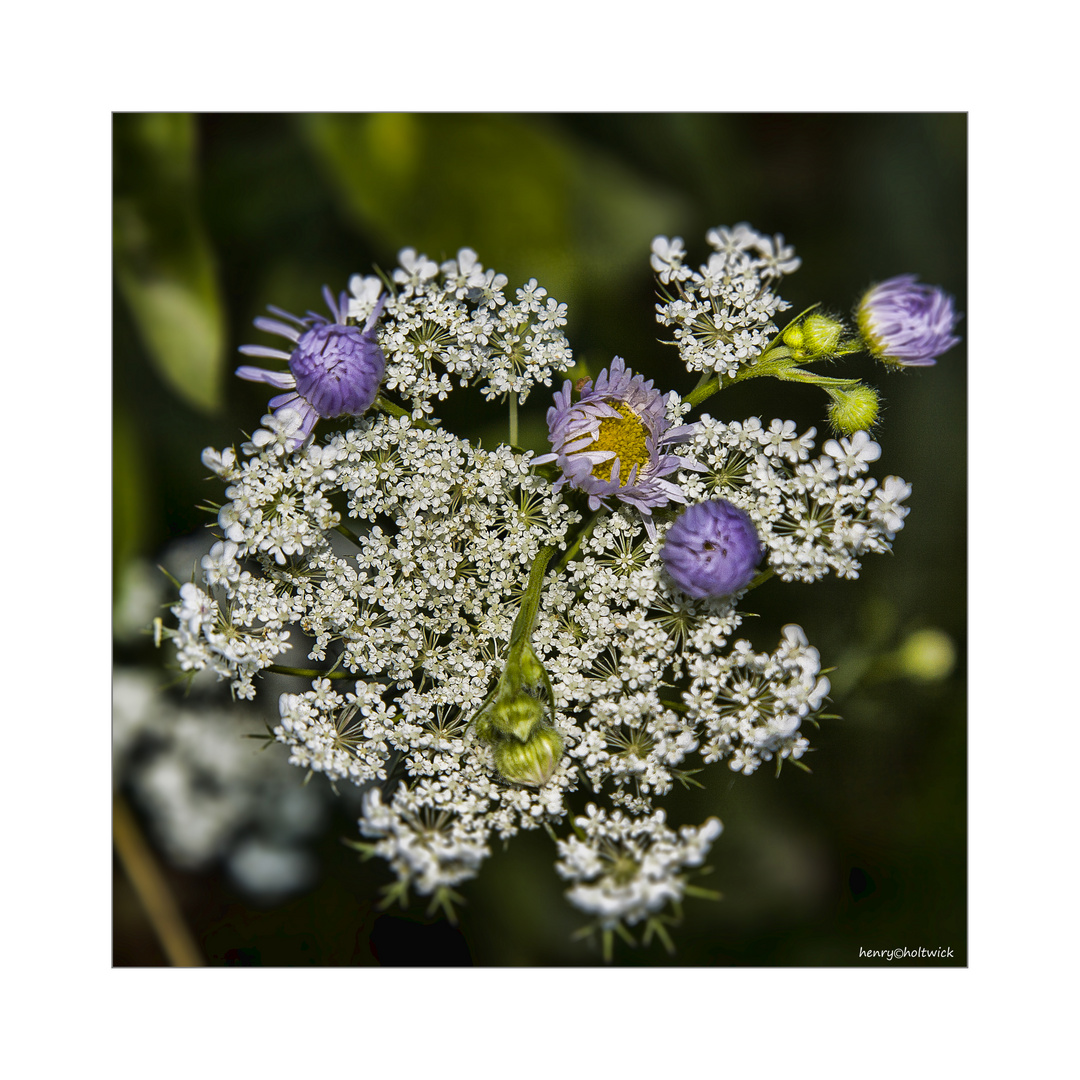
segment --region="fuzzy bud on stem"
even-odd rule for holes
[[[950,636],[938,628],[928,628],[912,632],[898,651],[899,664],[904,674],[916,681],[928,683],[939,681],[947,677],[953,670],[956,660],[956,649]]]
[[[818,312],[813,312],[786,327],[782,335],[782,340],[790,349],[796,360],[803,360],[831,355],[838,350],[845,329],[843,323]]]
[[[857,385],[850,389],[840,389],[828,388],[827,392],[832,401],[828,409],[829,420],[834,430],[841,435],[850,435],[859,430],[869,431],[877,421],[879,409],[879,396],[873,388],[862,385]]]

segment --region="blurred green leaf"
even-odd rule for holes
[[[476,249],[484,263],[507,273],[513,286],[535,277],[560,299],[571,292],[580,276],[606,272],[610,277],[640,269],[652,236],[674,223],[682,202],[659,185],[648,184],[621,165],[573,139],[552,122],[531,116],[420,114],[318,115],[300,117],[302,128],[352,216],[382,244],[396,248],[403,237],[436,261],[451,256],[464,246]]]
[[[113,587],[116,594],[123,576],[122,571],[140,550],[147,535],[149,523],[158,509],[152,505],[144,466],[145,452],[131,419],[121,408],[114,410],[112,454],[112,479]]]
[[[225,333],[223,308],[212,251],[199,215],[196,191],[194,120],[187,114],[128,114],[115,117],[114,264],[117,281],[157,371],[177,394],[200,411],[216,412],[222,403]]]
[[[582,147],[575,155],[574,198],[577,208],[578,258],[584,271],[598,287],[630,277],[650,280],[649,257],[651,242],[657,234],[670,234],[679,228],[690,208],[689,200],[671,190],[631,172],[621,162]]]
[[[352,215],[383,244],[396,247],[403,235],[436,261],[454,255],[462,246],[476,248],[485,264],[494,264],[512,275],[511,284],[521,284],[525,275],[545,278],[550,288],[566,282],[570,273],[568,193],[571,164],[559,143],[520,118],[503,116],[396,114],[340,115],[315,114],[301,118],[301,125]],[[522,250],[530,254],[529,269],[519,255]]]

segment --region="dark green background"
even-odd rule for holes
[[[743,221],[793,242],[804,264],[781,288],[796,312],[818,301],[844,314],[873,281],[908,271],[947,288],[965,311],[967,118],[960,114],[139,115],[115,117],[114,551],[118,576],[131,558],[157,559],[167,542],[207,524],[196,504],[219,496],[198,460],[203,446],[231,444],[258,425],[268,393],[231,377],[239,344],[265,339],[249,325],[269,302],[297,312],[321,307],[320,286],[343,289],[351,273],[394,266],[398,249],[411,245],[438,261],[469,245],[516,286],[533,276],[568,307],[570,345],[594,373],[617,354],[667,388],[687,391],[696,380],[673,365],[674,349],[659,344],[648,246],[656,233],[683,236],[693,266],[707,258],[706,229]],[[966,963],[966,341],[930,370],[889,375],[863,357],[846,359],[827,373],[867,377],[885,396],[877,477],[896,472],[913,485],[912,513],[891,557],[867,559],[860,581],[800,586],[773,581],[753,595],[742,633],[761,648],[774,648],[784,622],[799,621],[834,672],[834,710],[844,717],[811,734],[810,776],[788,767],[778,780],[765,767],[748,779],[714,766],[704,774],[708,789],[666,799],[671,824],[717,816],[725,823],[705,884],[725,893],[722,902],[690,901],[672,959],[659,947],[615,950],[622,964],[856,965],[860,948],[952,947],[955,965]],[[338,842],[356,827],[342,814],[321,844],[322,878],[313,891],[276,908],[260,908],[232,891],[222,876],[170,873],[170,880],[210,963],[287,965],[399,963],[592,964],[599,955],[569,936],[585,920],[564,901],[545,836],[521,835],[462,890],[468,901],[457,930],[417,909],[380,915],[374,905],[390,874],[378,861],[362,865]],[[821,392],[760,381],[734,387],[705,406],[723,419],[784,416],[826,432]],[[950,678],[929,684],[887,677],[887,657],[912,629],[939,626],[957,643],[958,663]],[[165,962],[122,876],[116,875],[115,962],[122,965]],[[505,410],[460,393],[440,413],[459,434],[505,430]],[[549,394],[539,390],[522,413],[525,435],[539,446]],[[117,662],[160,666],[167,654],[124,644]]]

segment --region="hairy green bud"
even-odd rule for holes
[[[812,313],[803,321],[804,345],[811,355],[830,354],[836,351],[839,345],[845,326],[839,321],[819,313]]]
[[[841,435],[850,435],[859,430],[870,430],[877,420],[879,409],[879,396],[873,388],[857,384],[853,388],[844,390],[828,388],[827,392],[832,400],[832,404],[828,407],[828,417],[833,428]]]
[[[544,722],[546,709],[542,702],[525,692],[520,692],[512,697],[504,699],[498,699],[493,704],[491,712],[491,723],[494,730],[498,735],[523,741],[527,740],[536,728]]]
[[[477,735],[491,744],[502,738],[512,738],[524,743],[539,725],[543,724],[551,712],[551,698],[550,683],[546,670],[527,639],[523,638],[510,648],[506,663],[495,689],[482,706],[475,719]]]
[[[813,312],[787,327],[782,334],[782,341],[792,350],[792,354],[798,361],[816,357],[830,355],[838,350],[845,327],[842,322],[817,312]]]

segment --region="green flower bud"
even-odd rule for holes
[[[877,420],[879,408],[879,396],[875,390],[867,386],[859,385],[849,390],[826,389],[833,403],[828,407],[828,417],[833,428],[841,435],[850,435],[859,430],[869,430]]]
[[[784,343],[797,353],[801,350],[804,342],[804,336],[801,322],[795,322],[788,326],[783,332],[781,336]]]
[[[497,769],[508,781],[539,787],[549,779],[562,753],[562,740],[554,728],[554,695],[548,673],[532,646],[530,639],[537,615],[545,568],[555,550],[553,546],[542,549],[534,560],[525,594],[512,630],[506,661],[498,681],[481,705],[473,721],[477,737],[492,746]]]
[[[796,360],[801,360],[834,354],[838,349],[845,329],[843,323],[820,313],[813,312],[785,329],[781,336],[782,340],[791,350]]]
[[[490,709],[490,721],[496,735],[526,741],[537,727],[544,722],[546,709],[542,702],[524,691],[504,699],[498,697]]]
[[[549,726],[542,726],[534,731],[527,741],[521,742],[514,739],[507,739],[498,743],[494,749],[495,767],[506,780],[527,786],[540,787],[551,778],[563,752],[563,742],[557,731]]]
[[[812,313],[803,320],[802,329],[804,338],[803,347],[807,355],[831,354],[836,351],[844,330],[843,323],[819,313]]]
[[[481,708],[474,721],[477,735],[487,743],[496,743],[505,738],[526,742],[538,726],[553,718],[550,681],[545,669],[528,640],[523,639],[511,647],[497,686]]]

